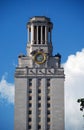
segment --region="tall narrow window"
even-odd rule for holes
[[[29,89],[29,93],[32,93],[32,89]]]
[[[41,125],[38,125],[38,129],[41,129]]]
[[[33,85],[32,84],[32,79],[29,79],[29,86]]]
[[[28,128],[30,130],[31,129],[31,125],[29,125]]]
[[[41,89],[38,89],[38,93],[41,93]]]
[[[32,100],[32,96],[29,96],[29,100]]]
[[[41,86],[41,79],[38,79],[38,86]]]
[[[48,43],[50,43],[50,27],[48,30]]]
[[[37,34],[36,26],[34,26],[34,44],[36,44],[36,40]]]
[[[30,118],[27,120],[30,122],[33,120]]]
[[[29,42],[31,42],[31,28],[29,28]]]
[[[43,26],[43,44],[45,44],[45,26]]]
[[[32,112],[33,111],[29,110],[29,114],[32,114]]]
[[[47,79],[47,87],[51,86],[50,85],[50,79]]]
[[[39,26],[38,29],[38,36],[39,44],[41,44],[41,26]]]

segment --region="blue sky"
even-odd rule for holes
[[[84,124],[80,123],[82,122],[82,117],[78,107],[79,104],[75,104],[76,98],[83,96],[83,90],[84,82],[83,84],[84,71],[83,73],[84,67],[83,68],[84,62],[83,63],[84,54],[84,49],[83,51],[84,45],[84,1],[82,0],[0,0],[0,46],[1,44],[0,51],[0,55],[1,59],[0,66],[0,130],[13,130],[14,128],[14,74],[15,68],[18,63],[17,62],[17,58],[20,53],[22,53],[26,54],[27,34],[26,24],[31,17],[34,16],[45,16],[50,17],[52,22],[53,22],[53,32],[52,36],[53,48],[53,54],[54,56],[57,52],[61,53],[62,57],[62,62],[64,65],[66,77],[65,88],[66,86],[65,93],[66,98],[69,97],[69,101],[65,99],[65,106],[70,105],[69,107],[66,107],[66,116],[65,120],[70,117],[69,116],[70,110],[69,108],[71,108],[71,120],[66,121],[66,130],[78,130],[82,130],[84,125]],[[75,111],[73,111],[72,107],[70,106],[75,106]],[[77,118],[74,118],[75,114],[76,114]],[[76,121],[80,120],[79,123]],[[76,113],[75,112],[76,110],[78,112]],[[77,115],[79,112],[78,116]]]

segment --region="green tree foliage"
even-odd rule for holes
[[[78,99],[77,102],[80,103],[80,111],[83,111],[84,109],[84,98],[80,98],[82,99]],[[84,118],[84,115],[83,116]]]

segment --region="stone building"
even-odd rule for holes
[[[54,57],[52,54],[53,50],[52,39],[52,31],[53,25],[50,19],[46,17],[42,16],[36,16],[32,18],[31,18],[29,22],[27,24],[28,34],[28,38],[26,50],[27,50],[27,55],[19,55],[18,58],[18,67],[16,68],[15,75],[15,121],[14,130],[64,130],[64,70],[61,66],[61,55],[57,53]]]

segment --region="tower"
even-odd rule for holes
[[[52,31],[53,25],[50,19],[46,17],[42,16],[36,16],[32,18],[31,18],[29,22],[27,23],[28,35],[28,41],[26,49],[27,51],[27,55],[19,55],[18,58],[18,67],[16,68],[15,75],[15,126],[14,130],[64,130],[64,70],[61,66],[61,55],[57,53],[54,57],[52,54],[53,49],[52,42]]]

